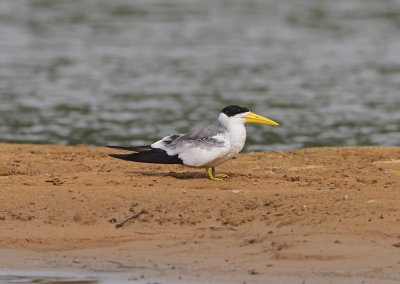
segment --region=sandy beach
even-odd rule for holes
[[[218,172],[227,173],[232,177],[222,182],[215,182],[208,179],[204,170],[172,165],[138,164],[110,158],[107,154],[123,152],[102,147],[4,144],[0,144],[0,271],[53,271],[98,272],[114,274],[127,281],[149,283],[360,283],[400,283],[400,147],[309,148],[292,151],[244,153],[217,168]]]

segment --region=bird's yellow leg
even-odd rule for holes
[[[217,178],[229,178],[229,175],[223,174],[216,174],[215,169],[215,167],[212,167],[212,175]]]
[[[206,168],[206,171],[209,176],[211,180],[217,181],[221,181],[224,179],[216,177],[215,177],[212,172],[211,168]]]

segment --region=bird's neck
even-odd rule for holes
[[[231,145],[235,148],[237,152],[240,152],[244,146],[246,138],[246,130],[244,125],[242,124],[230,124],[232,125],[227,125],[228,133],[228,135]]]
[[[226,139],[228,139],[232,147],[233,152],[240,152],[244,146],[246,138],[246,130],[244,124],[244,119],[242,122],[240,118],[228,117],[225,114],[221,113],[218,120],[225,128],[226,126],[227,132]]]

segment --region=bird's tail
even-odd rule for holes
[[[111,148],[115,148],[129,151],[133,151],[136,153],[126,154],[109,154],[109,156],[119,159],[130,161],[145,163],[171,164],[183,164],[183,161],[176,155],[172,156],[168,155],[166,151],[159,149],[152,148],[149,146],[130,147],[108,146]]]

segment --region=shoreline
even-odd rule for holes
[[[17,144],[0,144],[0,256],[0,271],[34,271],[62,269],[80,272],[102,271],[124,275],[139,282],[158,281],[162,283],[265,283],[265,280],[283,283],[296,279],[353,283],[365,280],[393,283],[400,280],[400,147],[329,147],[282,151],[244,153],[218,167],[216,171],[229,174],[231,178],[222,182],[215,182],[208,179],[204,170],[173,165],[140,164],[108,158],[107,154],[119,151],[102,147]],[[146,212],[125,223],[118,229],[115,225],[142,212]]]

